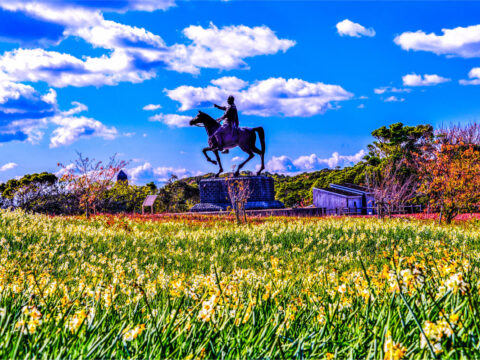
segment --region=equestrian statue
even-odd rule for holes
[[[219,170],[216,177],[224,171],[220,159],[219,152],[226,154],[232,148],[239,146],[244,152],[248,154],[248,158],[238,166],[234,176],[239,176],[241,168],[254,157],[254,153],[259,154],[261,158],[261,166],[257,173],[258,176],[264,169],[265,139],[264,129],[261,127],[249,128],[245,127],[239,128],[238,112],[234,103],[234,98],[231,94],[227,99],[228,106],[225,107],[214,104],[214,107],[224,111],[224,115],[216,120],[202,111],[198,111],[198,115],[190,121],[190,125],[201,126],[205,127],[208,137],[208,146],[202,150],[207,160],[212,163],[219,166]],[[206,152],[212,151],[217,159],[213,161]],[[260,141],[260,150],[256,146],[256,135],[257,133]],[[223,125],[219,125],[222,121],[226,121]]]

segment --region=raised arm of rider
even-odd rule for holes
[[[215,107],[221,110],[225,111],[226,109],[226,107],[217,105],[218,104],[214,104],[214,108]]]

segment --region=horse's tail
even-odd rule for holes
[[[265,154],[265,133],[263,127],[255,127],[253,130],[258,133],[259,139],[260,140],[262,156]]]

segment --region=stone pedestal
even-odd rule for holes
[[[192,207],[190,211],[194,212],[217,211],[222,211],[232,206],[228,195],[227,184],[225,178],[211,178],[201,180],[199,185],[200,195],[200,203]],[[284,204],[279,201],[275,200],[275,195],[274,182],[273,178],[264,176],[244,176],[240,177],[235,177],[231,180],[248,181],[251,194],[245,206],[246,210],[255,209],[269,209],[284,208]]]

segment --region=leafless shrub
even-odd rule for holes
[[[69,165],[58,164],[62,169],[63,175],[61,180],[68,184],[69,191],[77,197],[81,208],[84,209],[86,217],[88,218],[92,210],[95,214],[98,203],[102,198],[105,193],[113,184],[113,180],[116,174],[128,164],[128,162],[116,160],[116,154],[111,157],[105,165],[102,161],[97,161],[92,158],[84,157],[81,153],[77,152],[78,158]]]
[[[232,176],[225,178],[227,189],[228,195],[238,223],[242,223],[242,218],[245,224],[247,221],[245,206],[248,200],[252,193],[252,191],[250,188],[250,182],[248,178],[234,178],[232,174]]]
[[[459,145],[473,145],[480,146],[480,124],[476,122],[473,122],[466,125],[458,124],[447,126],[442,126],[435,132],[440,141],[440,144]]]
[[[386,215],[390,216],[396,212],[402,212],[402,210],[408,201],[415,197],[417,188],[416,179],[414,175],[406,176],[399,176],[398,171],[400,167],[392,162],[386,164],[381,172],[375,171],[367,171],[366,178],[367,186],[373,195],[376,207],[378,217],[382,217]]]

